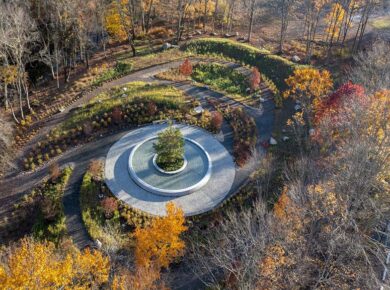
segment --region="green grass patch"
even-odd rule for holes
[[[147,102],[154,102],[159,109],[179,109],[184,103],[184,97],[181,91],[171,86],[165,85],[150,85],[144,82],[133,82],[124,86],[118,87],[97,96],[88,104],[74,112],[69,119],[64,122],[61,128],[63,130],[67,130],[82,125],[87,121],[93,120],[94,117],[110,113],[115,107]]]
[[[217,64],[213,64],[201,63],[196,65],[193,70],[192,77],[195,81],[206,84],[215,89],[220,90],[232,94],[245,95],[247,86],[248,88],[247,78],[242,74],[234,70],[223,65]]]
[[[382,30],[383,29],[390,29],[390,16],[383,16],[385,17],[380,17],[372,20],[371,24],[374,28]]]

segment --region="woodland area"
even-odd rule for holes
[[[0,0],[0,289],[337,289],[390,289],[389,265],[390,205],[390,124],[390,0]],[[169,127],[155,146],[161,168],[174,171],[185,166],[183,134],[171,122],[197,127],[215,137],[228,150],[235,167],[234,188],[213,208],[196,215],[189,215],[172,200],[165,202],[165,216],[150,214],[130,205],[111,190],[105,179],[108,149],[128,131],[169,120]]]

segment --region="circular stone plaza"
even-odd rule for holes
[[[173,125],[180,130],[184,138],[184,163],[179,169],[169,172],[165,171],[156,164],[156,156],[153,145],[157,140],[158,133],[167,128],[168,124],[156,124],[143,127],[130,132],[117,141],[110,149],[107,155],[105,167],[105,180],[108,187],[115,196],[132,207],[154,215],[164,215],[166,203],[171,201],[183,209],[186,216],[204,213],[214,208],[229,194],[235,179],[236,169],[231,155],[221,143],[210,133],[200,128],[186,125],[179,124]]]

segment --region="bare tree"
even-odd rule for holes
[[[318,25],[323,10],[325,5],[325,1],[305,0],[304,3],[305,14],[305,18],[304,22],[305,28],[304,36],[306,44],[306,62],[309,62],[311,58],[313,52],[313,48],[314,42],[316,38]]]
[[[278,15],[281,21],[280,33],[279,40],[279,52],[283,52],[283,47],[286,37],[289,22],[291,15],[290,15],[292,11],[294,4],[298,1],[294,0],[279,0],[272,2],[276,7],[275,6]]]
[[[247,41],[250,42],[251,40],[253,29],[254,20],[258,9],[258,4],[259,0],[244,0],[243,2],[245,7],[248,12],[249,16],[248,21],[249,19],[248,28],[248,34]]]
[[[364,0],[360,10],[361,16],[355,36],[352,48],[353,52],[358,50],[364,35],[367,25],[368,21],[372,14],[375,8],[380,2],[379,0]]]
[[[26,70],[26,65],[31,59],[32,53],[31,49],[38,40],[39,37],[35,21],[31,17],[27,10],[29,8],[18,2],[6,3],[2,2],[0,8],[0,45],[5,51],[9,62],[15,63],[17,70],[17,76],[16,87],[18,92],[21,117],[24,118],[23,103],[23,98],[26,98],[27,106],[31,111],[29,97],[28,76]]]
[[[205,232],[200,232],[202,242],[198,243],[195,235],[193,239],[190,250],[193,269],[198,276],[206,285],[215,286],[225,279],[234,281],[234,285],[227,286],[223,286],[223,289],[254,289],[259,277],[258,264],[260,259],[265,253],[266,247],[273,235],[270,229],[270,215],[268,214],[263,202],[257,202],[252,209],[239,213],[232,211],[227,213],[223,220],[216,228],[212,228]]]
[[[366,89],[370,93],[371,93],[379,89],[390,89],[390,48],[388,44],[384,42],[381,41],[374,43],[372,49],[366,52],[361,52],[356,55],[354,59],[355,60],[355,64],[350,70],[347,77],[355,83],[362,84]]]

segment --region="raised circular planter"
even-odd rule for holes
[[[131,177],[138,185],[149,192],[164,196],[172,196],[174,197],[186,195],[198,190],[207,184],[210,178],[212,169],[212,163],[209,155],[205,149],[197,142],[189,138],[184,137],[186,151],[184,156],[185,161],[182,167],[175,171],[166,171],[160,168],[156,163],[156,153],[149,157],[146,153],[144,159],[141,152],[145,148],[150,150],[151,141],[158,139],[157,135],[142,141],[132,148],[128,160],[128,170]],[[187,156],[188,151],[196,152],[203,157],[201,158],[198,156]],[[203,162],[200,167],[198,164],[193,164],[195,157],[198,161],[200,158]],[[176,188],[166,188],[175,183]],[[192,178],[193,175],[197,178]]]
[[[166,215],[166,204],[169,202],[174,202],[176,206],[180,207],[186,216],[191,216],[203,213],[211,210],[221,203],[228,194],[237,189],[240,185],[240,179],[235,176],[236,169],[233,158],[222,144],[211,134],[201,128],[184,124],[173,125],[180,129],[184,137],[194,140],[207,150],[207,152],[210,157],[212,165],[211,175],[209,180],[204,186],[190,194],[179,196],[170,196],[153,193],[145,189],[138,184],[130,177],[129,168],[129,155],[134,147],[148,138],[155,136],[167,128],[168,124],[154,124],[152,125],[144,126],[129,132],[123,136],[111,146],[106,156],[104,174],[105,181],[109,189],[116,197],[129,206],[136,209],[153,215],[162,216]],[[154,168],[159,175],[169,178],[176,178],[180,179],[183,175],[190,173],[191,164],[189,163],[184,171],[174,175],[165,175]],[[153,167],[152,159],[155,153],[151,147],[149,164],[143,164]]]
[[[186,158],[185,157],[184,155],[183,160],[184,161],[182,166],[178,169],[173,171],[168,171],[163,169],[157,164],[157,160],[158,154],[155,154],[152,161],[155,168],[160,172],[166,174],[171,174],[171,175],[179,173],[185,169],[188,163]]]

